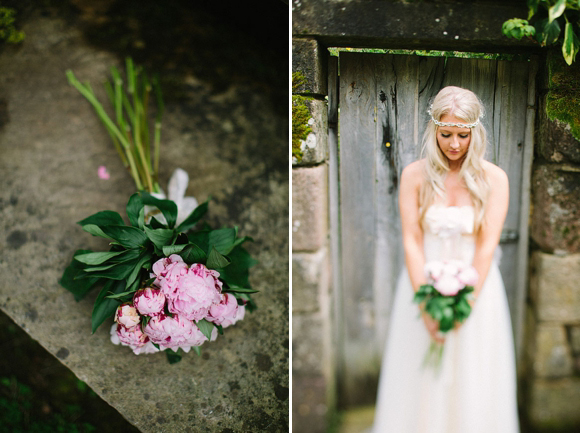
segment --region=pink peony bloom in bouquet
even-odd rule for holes
[[[158,344],[161,349],[172,348],[175,352],[179,347],[188,353],[192,346],[200,346],[208,339],[191,320],[175,315],[172,317],[164,314],[160,314],[151,318],[145,327],[144,331],[153,343]],[[212,341],[217,337],[217,331],[214,326],[212,333]]]
[[[136,325],[140,323],[140,317],[137,311],[134,306],[129,303],[126,303],[119,306],[116,311],[114,321],[128,328],[134,327]]]
[[[215,304],[210,307],[208,315],[205,319],[225,328],[236,323],[237,321],[242,320],[245,314],[245,305],[238,305],[237,300],[234,296],[228,293],[221,294],[222,298],[219,304]]]
[[[141,289],[136,292],[133,298],[133,303],[138,312],[142,315],[149,316],[153,316],[163,312],[166,299],[164,294],[158,289],[149,287],[147,288]]]

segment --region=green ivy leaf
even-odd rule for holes
[[[566,0],[557,0],[555,4],[548,9],[548,22],[551,23],[557,18],[561,16],[564,12],[566,8]]]
[[[256,289],[241,287],[233,285],[229,285],[228,287],[221,290],[225,293],[257,293],[260,291],[254,290]]]
[[[562,49],[563,56],[567,64],[570,65],[573,63],[580,47],[580,42],[577,37],[573,30],[573,26],[571,22],[566,22],[564,39]]]
[[[173,254],[179,254],[187,245],[188,244],[184,244],[180,245],[167,245],[162,247],[162,251],[165,256],[167,257]]]
[[[176,353],[170,349],[166,350],[165,349],[165,353],[169,364],[174,364],[179,362],[182,360],[182,356],[179,349]]]
[[[540,1],[541,0],[528,0],[527,3],[529,10],[528,16],[528,20],[532,18],[532,16],[536,14]]]
[[[224,228],[222,229],[214,230],[209,233],[208,245],[210,249],[213,247],[221,254],[227,254],[233,249],[236,238],[237,232],[237,228]]]
[[[75,300],[79,301],[102,279],[99,277],[92,276],[84,278],[79,278],[82,276],[86,276],[85,269],[87,265],[74,259],[78,256],[85,254],[90,254],[91,250],[77,250],[74,254],[73,260],[65,270],[59,282],[62,287],[73,293]]]
[[[186,263],[190,265],[194,263],[199,263],[206,264],[207,259],[208,257],[204,251],[200,247],[193,243],[189,243],[180,253],[180,255]]]

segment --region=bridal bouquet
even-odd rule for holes
[[[471,312],[471,306],[469,301],[478,279],[478,275],[474,267],[461,261],[456,260],[444,261],[433,260],[426,263],[424,268],[427,279],[427,284],[422,285],[415,294],[414,302],[421,304],[424,312],[439,323],[439,332],[445,333],[453,329],[467,318]],[[438,365],[442,357],[443,345],[432,342],[424,362]]]
[[[249,268],[257,263],[241,245],[252,238],[238,236],[238,227],[214,229],[201,221],[208,209],[208,201],[199,205],[194,197],[184,197],[189,179],[185,171],[177,169],[169,181],[168,198],[159,186],[157,177],[158,169],[162,103],[156,81],[150,81],[140,68],[135,68],[131,60],[127,59],[128,91],[124,88],[120,73],[113,67],[113,84],[105,84],[117,121],[111,120],[88,84],[83,85],[68,71],[69,82],[89,100],[109,133],[123,162],[135,181],[137,192],[130,196],[126,207],[127,223],[119,213],[109,210],[98,212],[78,222],[84,231],[109,241],[110,249],[104,253],[78,249],[59,282],[72,293],[78,302],[94,288],[101,287],[92,311],[92,333],[108,318],[113,316],[115,323],[111,330],[111,342],[130,347],[136,355],[165,351],[171,363],[180,361],[182,352],[193,350],[200,355],[200,346],[206,341],[213,341],[227,327],[244,318],[246,310],[253,311],[256,306],[250,295],[255,292],[248,283]],[[153,87],[157,88],[158,109],[151,149],[147,110],[147,103]]]

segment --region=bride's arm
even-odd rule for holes
[[[491,265],[495,250],[499,242],[504,222],[507,214],[509,202],[509,184],[507,176],[503,170],[491,164],[487,172],[490,187],[490,192],[483,223],[477,234],[476,241],[476,247],[473,264],[480,277],[475,287],[475,298],[478,297]]]
[[[421,184],[422,174],[422,162],[418,161],[411,164],[404,169],[402,173],[399,189],[399,207],[401,218],[403,244],[405,256],[405,261],[413,289],[417,291],[421,285],[427,283],[423,272],[425,262],[423,248],[423,232],[419,220],[420,216],[419,211],[419,192]]]

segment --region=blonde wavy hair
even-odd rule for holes
[[[453,86],[448,86],[440,90],[434,99],[431,108],[431,114],[434,119],[439,120],[445,115],[452,115],[468,124],[480,120],[476,127],[471,128],[471,137],[469,147],[460,169],[459,175],[467,187],[475,208],[475,231],[479,229],[483,221],[490,187],[486,177],[482,163],[486,148],[486,131],[481,122],[484,112],[483,105],[477,96],[469,90]],[[420,218],[423,222],[427,208],[436,201],[437,197],[445,201],[446,195],[444,181],[450,169],[448,160],[439,147],[436,134],[438,126],[430,119],[424,134],[421,157],[426,158],[425,175],[419,198],[420,208]]]

